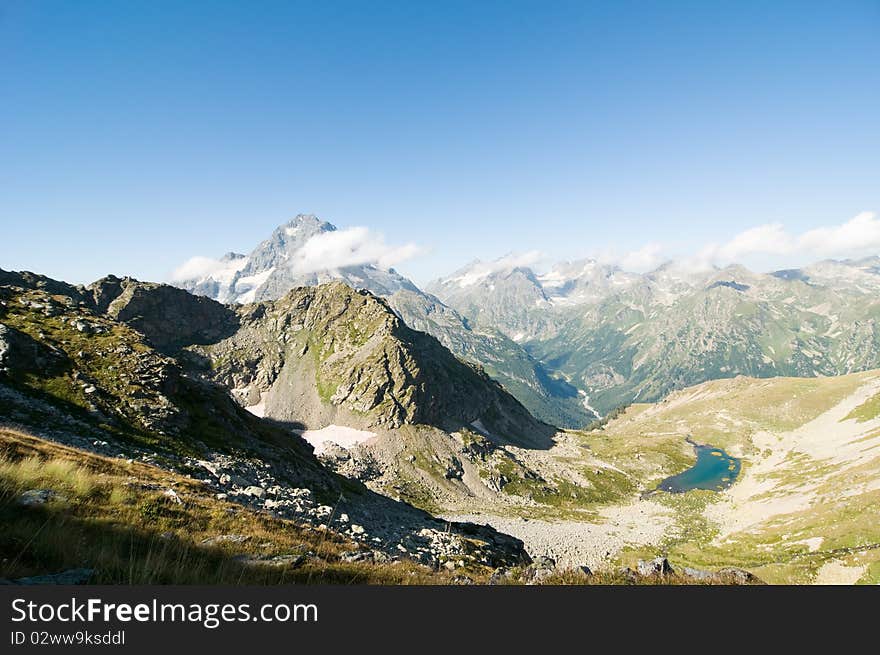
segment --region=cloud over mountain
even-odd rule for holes
[[[333,231],[323,232],[312,237],[295,253],[290,265],[295,273],[304,274],[325,270],[342,268],[366,264],[372,264],[383,269],[388,269],[399,263],[412,258],[425,251],[414,243],[395,246],[387,244],[381,234],[374,233],[365,227],[353,227]]]

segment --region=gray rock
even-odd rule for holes
[[[718,577],[717,573],[689,567],[683,567],[680,571],[683,576],[696,580],[703,581],[709,581],[717,579]]]
[[[450,459],[444,475],[446,479],[462,479],[464,472],[463,466],[459,458],[453,456]]]
[[[245,495],[258,498],[263,498],[265,494],[265,490],[261,487],[253,485],[244,488],[242,492]]]
[[[236,534],[227,534],[223,535],[219,535],[201,540],[201,544],[211,546],[226,543],[234,543],[238,544],[243,543],[249,540],[251,536]]]
[[[492,574],[489,579],[488,584],[493,585],[505,584],[510,582],[512,578],[511,574],[509,570],[505,568],[497,568]]]
[[[370,562],[374,561],[374,556],[372,551],[347,551],[340,554],[340,560],[348,563],[361,562]]]
[[[16,500],[16,504],[25,507],[32,507],[44,505],[51,502],[67,502],[67,498],[55,491],[50,489],[40,489],[38,490],[29,490],[22,493]]]
[[[641,575],[645,576],[656,575],[668,575],[673,573],[674,571],[667,558],[665,557],[659,557],[652,560],[639,560],[637,564],[637,572]]]
[[[749,571],[735,567],[724,567],[717,572],[717,575],[722,578],[731,578],[736,582],[740,584],[759,583],[760,579]]]
[[[554,559],[546,556],[539,556],[523,570],[521,578],[528,584],[534,584],[539,582],[553,574],[556,568],[556,563]]]

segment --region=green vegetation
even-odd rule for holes
[[[858,422],[865,422],[880,416],[880,394],[877,394],[859,406],[852,410],[843,420],[855,420]]]

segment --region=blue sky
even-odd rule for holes
[[[33,270],[81,283],[111,272],[161,280],[190,255],[216,256],[230,249],[247,251],[281,222],[300,212],[314,213],[340,226],[368,226],[392,245],[413,242],[427,251],[397,267],[421,283],[477,257],[485,259],[536,249],[548,260],[656,248],[672,254],[695,253],[713,242],[721,253],[738,232],[778,222],[793,244],[806,232],[841,224],[880,205],[880,2],[572,2],[299,3],[291,2],[55,2],[0,0],[0,268]],[[766,265],[815,253],[782,248],[765,254]]]

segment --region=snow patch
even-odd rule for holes
[[[323,428],[316,430],[295,431],[314,447],[316,454],[321,454],[328,443],[332,442],[344,448],[349,448],[358,444],[363,443],[372,438],[378,436],[374,432],[359,430],[353,428],[331,424]]]
[[[261,394],[260,400],[257,404],[246,407],[247,411],[261,418],[265,417],[266,404],[264,396]]]
[[[236,301],[243,304],[254,302],[257,290],[263,284],[264,284],[276,269],[274,266],[269,269],[254,275],[240,278],[237,282],[236,287],[236,291],[240,291]]]

